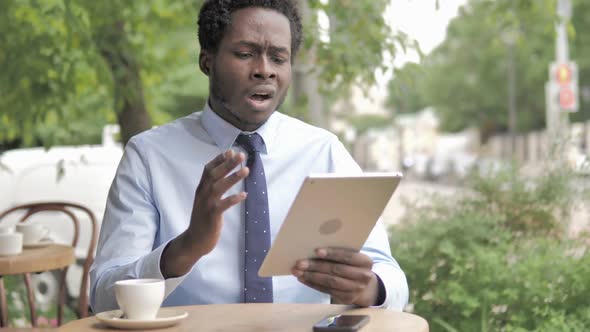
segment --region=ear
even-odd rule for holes
[[[201,49],[199,56],[199,65],[201,70],[205,75],[209,76],[209,75],[211,68],[211,64],[213,59],[212,54],[206,51],[202,50]]]

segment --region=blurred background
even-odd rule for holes
[[[406,310],[427,318],[433,331],[580,331],[590,326],[590,261],[588,253],[590,149],[590,0],[300,0],[305,26],[303,50],[294,63],[291,90],[281,111],[336,133],[365,171],[404,171],[405,179],[384,213],[383,220],[390,228],[392,252],[407,273],[412,296]],[[208,94],[208,81],[198,68],[197,16],[200,0],[98,1],[76,0],[0,0],[0,210],[23,203],[51,200],[74,201],[89,207],[101,220],[108,189],[127,139],[139,132],[202,109]],[[36,300],[44,313],[41,324],[52,325],[57,277],[50,272],[35,276]],[[7,278],[12,326],[30,325],[20,279]],[[71,268],[68,274],[68,299],[73,303],[77,299],[81,269]],[[55,241],[67,241],[66,223],[53,223]],[[83,231],[78,255],[81,261],[90,238]]]

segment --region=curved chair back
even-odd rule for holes
[[[75,212],[81,212],[88,216],[91,226],[90,242],[83,265],[83,270],[77,309],[77,315],[81,318],[88,317],[88,301],[89,271],[94,259],[94,251],[96,246],[98,229],[96,219],[93,212],[86,207],[79,204],[68,202],[40,202],[18,205],[0,213],[0,221],[12,213],[22,212],[18,222],[24,222],[28,220],[33,216],[43,212],[60,212],[68,216],[74,225],[74,232],[71,244],[74,249],[78,243],[80,232],[80,221]],[[67,267],[62,270],[59,287],[58,308],[58,325],[61,325],[63,318],[63,308],[65,304]],[[25,282],[27,290],[31,315],[31,322],[34,328],[36,325],[36,314],[34,297],[31,285],[30,273],[25,274]],[[0,278],[0,301],[2,301],[2,310],[7,312],[3,283]],[[7,324],[7,315],[4,311],[0,320],[0,327]]]

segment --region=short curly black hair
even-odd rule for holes
[[[250,7],[259,7],[272,9],[286,16],[290,20],[291,40],[291,46],[292,60],[298,51],[302,42],[302,20],[295,0],[206,0],[201,8],[198,19],[198,36],[201,49],[213,52],[216,52],[227,28],[231,21],[231,14],[237,10]]]

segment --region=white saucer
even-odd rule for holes
[[[54,243],[52,240],[42,240],[40,241],[35,243],[27,244],[23,244],[23,248],[29,249],[36,248],[41,248]]]
[[[120,317],[122,316],[122,310],[115,310],[98,313],[95,317],[102,323],[111,327],[122,329],[130,329],[134,330],[164,328],[174,325],[188,316],[188,312],[170,308],[161,308],[158,313],[156,319],[152,320],[133,320]]]

